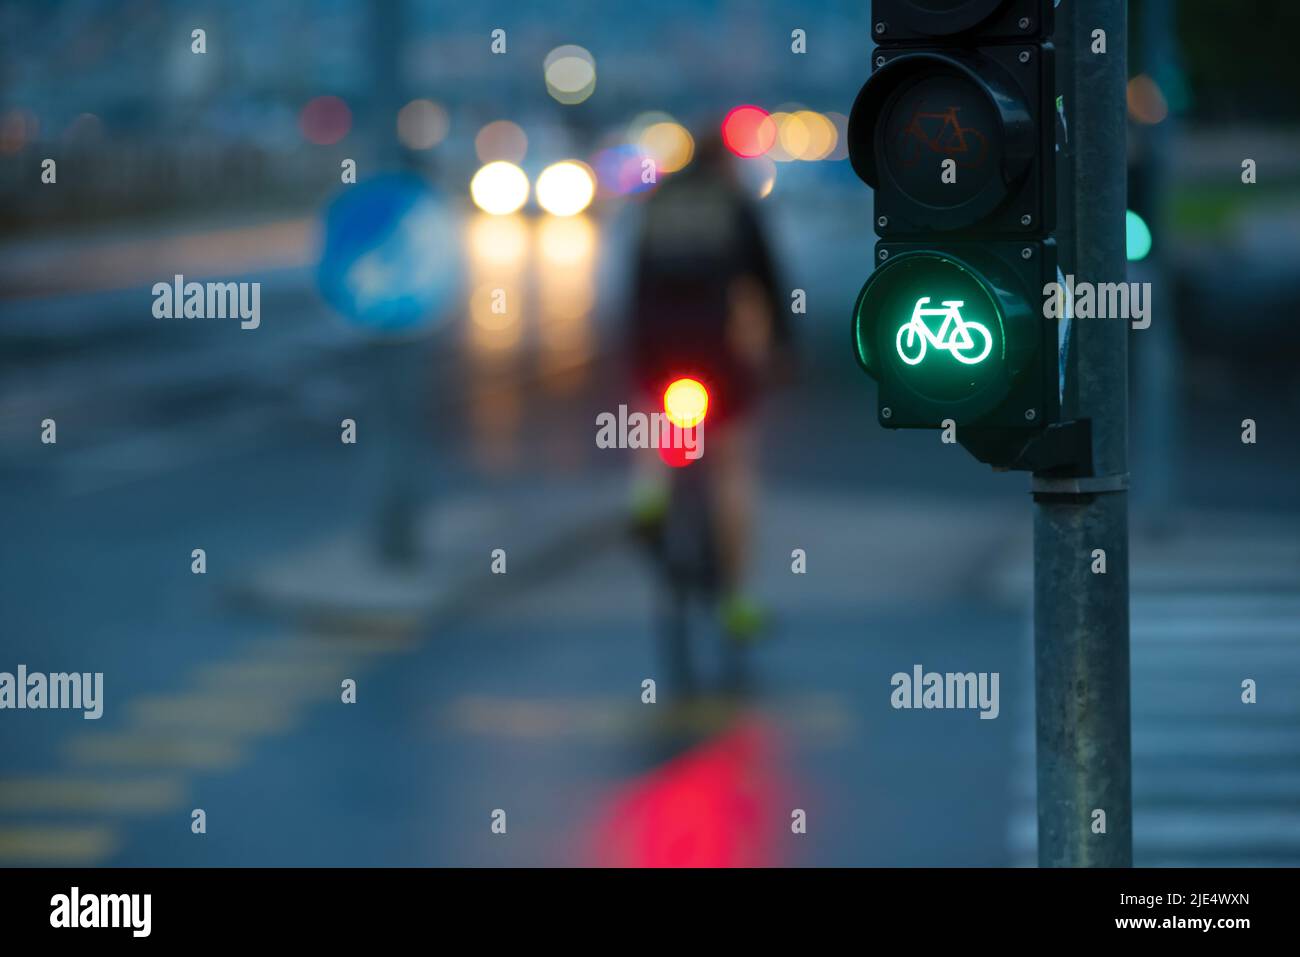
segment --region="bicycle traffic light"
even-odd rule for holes
[[[1037,468],[1025,451],[1040,433],[1059,418],[1059,357],[1057,320],[1044,318],[1043,288],[1056,279],[1055,248],[1050,236],[1055,220],[1055,76],[1051,43],[1053,0],[873,0],[872,21],[876,42],[872,73],[853,103],[848,126],[849,156],[856,174],[875,190],[875,271],[864,285],[853,310],[853,349],[860,366],[879,382],[879,424],[891,428],[940,428],[953,421],[958,440],[981,460],[1004,467]]]
[[[952,419],[960,439],[967,427],[1037,429],[1040,419],[1055,414],[1055,403],[1043,400],[1056,391],[1055,367],[1042,362],[1044,325],[1038,301],[1043,282],[1034,285],[1044,244],[953,242],[938,248],[926,243],[882,243],[877,250],[889,254],[863,287],[854,310],[853,335],[855,355],[862,367],[880,383],[879,423],[890,428],[938,428]],[[1020,258],[1027,249],[1031,254],[1028,262]]]

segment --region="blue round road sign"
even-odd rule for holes
[[[459,276],[460,251],[455,221],[444,200],[425,181],[411,174],[391,174],[368,180],[345,189],[328,207],[324,216],[324,239],[317,277],[323,297],[351,324],[377,334],[413,333],[437,322],[455,293]]]

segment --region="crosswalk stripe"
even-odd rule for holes
[[[1226,774],[1220,769],[1192,768],[1178,766],[1156,769],[1139,765],[1134,771],[1133,792],[1136,803],[1165,803],[1190,805],[1229,801],[1236,805],[1254,805],[1297,806],[1296,795],[1300,793],[1300,774],[1292,766]],[[1012,797],[1029,807],[1030,815],[1034,814],[1035,782],[1032,775],[1020,774],[1014,778]]]
[[[1186,671],[1191,669],[1244,667],[1253,662],[1267,661],[1271,668],[1278,668],[1290,672],[1300,666],[1300,643],[1259,648],[1235,645],[1206,646],[1200,645],[1186,645],[1173,654],[1162,644],[1138,640],[1132,644],[1131,657],[1136,673],[1139,665],[1153,669]],[[1232,640],[1226,629],[1222,638]]]
[[[1228,615],[1286,614],[1300,612],[1300,595],[1282,594],[1259,595],[1230,591],[1210,590],[1176,596],[1134,594],[1129,604],[1134,613],[1157,615],[1170,613],[1204,615],[1208,610]]]
[[[1198,715],[1203,718],[1250,725],[1284,724],[1294,727],[1300,720],[1300,697],[1287,697],[1287,691],[1280,696],[1272,693],[1272,686],[1266,682],[1263,689],[1269,694],[1256,706],[1244,705],[1240,699],[1241,688],[1235,681],[1218,677],[1207,677],[1196,681],[1174,678],[1166,681],[1146,682],[1133,686],[1136,691],[1131,707],[1133,717],[1154,720],[1186,720],[1186,709],[1168,701],[1171,694],[1176,692],[1198,702]],[[1263,709],[1257,715],[1250,712],[1255,706]]]
[[[1134,546],[1130,608],[1134,779],[1134,858],[1142,866],[1216,865],[1221,866],[1300,865],[1300,708],[1300,697],[1291,690],[1300,671],[1300,548],[1296,538],[1274,529],[1270,537],[1260,530],[1202,536],[1155,548]],[[1010,787],[1015,808],[1007,835],[1016,863],[1032,865],[1036,843],[1035,775],[1033,728],[1016,735],[1017,771]],[[1258,704],[1241,702],[1241,680],[1257,680]]]
[[[1284,644],[1292,648],[1300,637],[1300,607],[1294,616],[1246,619],[1234,614],[1215,616],[1202,614],[1183,620],[1135,621],[1132,630],[1133,637],[1160,643],[1164,645],[1172,642],[1189,643],[1223,640],[1225,633],[1232,638],[1234,645],[1255,644]]]

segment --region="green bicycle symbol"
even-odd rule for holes
[[[928,346],[947,351],[960,362],[971,365],[981,362],[989,355],[992,347],[992,335],[983,324],[963,320],[959,310],[965,301],[947,300],[942,302],[943,308],[923,308],[931,301],[929,296],[916,300],[911,320],[899,328],[896,339],[896,348],[901,359],[909,365],[917,365],[924,359]],[[925,316],[944,318],[937,334],[931,332],[923,320]],[[983,338],[982,348],[977,345],[976,337]]]

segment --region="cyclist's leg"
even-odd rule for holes
[[[746,594],[748,560],[752,542],[753,514],[757,497],[756,451],[755,430],[750,417],[735,419],[709,436],[710,471],[712,478],[712,501],[722,597],[721,615],[724,629],[730,637],[742,640],[754,637],[767,624],[767,615],[760,605]]]
[[[662,524],[668,506],[669,494],[669,468],[662,460],[656,450],[643,450],[634,452],[629,497],[630,512],[634,528],[639,532],[653,536]],[[652,409],[653,405],[647,395],[639,395],[634,409]]]
[[[755,486],[750,422],[734,420],[709,436],[710,446],[707,451],[713,482],[713,505],[715,512],[720,580],[723,590],[729,592],[738,589],[744,580],[751,531],[750,522]]]

